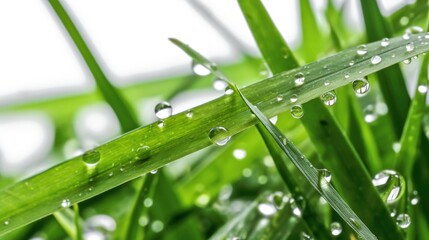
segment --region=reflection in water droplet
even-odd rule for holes
[[[210,74],[212,72],[209,69],[202,65],[197,63],[194,61],[192,61],[192,70],[194,73],[195,74],[199,76],[206,76]]]
[[[364,78],[358,78],[352,82],[352,86],[355,93],[358,97],[365,95],[369,91],[370,87],[370,85],[368,81]]]
[[[209,137],[212,142],[219,146],[222,146],[226,144],[231,138],[231,136],[225,136],[221,139],[219,139],[220,134],[221,135],[225,135],[229,131],[225,128],[220,126],[219,127],[215,127],[210,130],[208,134]]]
[[[412,43],[408,43],[406,46],[406,51],[408,52],[412,52],[414,49],[415,48],[413,43],[411,42]]]
[[[172,107],[170,103],[165,101],[163,101],[159,103],[155,106],[155,115],[160,119],[164,119],[169,117],[172,115],[172,111],[173,111]]]
[[[403,229],[405,229],[409,227],[411,223],[411,219],[408,214],[402,213],[404,214],[399,214],[396,219],[396,222],[399,227]]]
[[[381,44],[382,47],[385,47],[389,46],[390,42],[391,41],[387,38],[383,38],[380,44]]]
[[[94,166],[99,162],[100,158],[100,152],[94,149],[93,150],[89,150],[82,155],[82,159],[86,164],[88,166]]]
[[[357,51],[356,51],[358,55],[362,56],[366,54],[368,52],[367,47],[366,45],[361,45],[357,47]]]
[[[380,56],[376,55],[371,58],[371,63],[374,65],[379,64],[382,60],[382,58]]]
[[[388,204],[396,202],[403,195],[405,191],[405,181],[403,177],[398,173],[392,170],[383,170],[375,175],[372,181],[373,185],[375,186],[383,200],[387,202]]]
[[[337,99],[336,95],[334,91],[330,91],[328,92],[327,92],[321,95],[320,98],[325,105],[327,106],[331,106],[335,104]]]
[[[296,86],[300,86],[300,85],[304,84],[305,78],[304,74],[300,72],[299,72],[297,73],[296,73],[294,77],[295,78],[295,82],[294,80]]]
[[[301,105],[294,105],[296,106],[292,106],[290,112],[291,110],[291,114],[293,118],[299,119],[303,117],[304,113],[304,111]]]
[[[340,223],[338,222],[333,222],[333,224],[332,222],[330,226],[331,230],[331,233],[333,236],[337,236],[341,234],[342,230],[342,227]]]
[[[225,91],[225,90],[228,86],[228,84],[226,80],[221,78],[214,78],[212,84],[214,89],[218,91]]]
[[[317,169],[318,174],[319,184],[323,185],[324,184],[329,183],[331,180],[332,176],[330,171],[326,169]]]
[[[61,201],[61,207],[65,208],[70,207],[71,203],[69,199],[65,199]]]

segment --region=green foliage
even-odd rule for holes
[[[398,10],[389,17],[382,16],[376,1],[360,0],[367,34],[352,32],[344,21],[344,5],[339,9],[329,0],[325,15],[330,33],[320,27],[309,0],[300,1],[302,43],[299,49],[290,49],[260,0],[239,0],[238,3],[262,55],[261,60],[249,56],[236,38],[199,1],[191,1],[192,6],[207,18],[222,35],[244,54],[242,62],[227,66],[215,64],[184,43],[174,38],[169,40],[191,57],[192,61],[208,69],[211,73],[208,77],[182,76],[117,89],[109,82],[78,29],[58,0],[48,0],[73,41],[93,75],[97,88],[94,93],[5,107],[0,112],[43,111],[51,117],[58,131],[52,156],[61,161],[58,153],[67,140],[74,137],[72,118],[81,107],[105,101],[115,112],[124,134],[83,154],[58,164],[43,172],[12,184],[12,179],[0,178],[0,239],[27,239],[38,236],[54,239],[82,239],[90,231],[102,232],[107,238],[130,239],[197,239],[340,239],[354,239],[358,236],[368,239],[429,239],[428,219],[429,193],[427,186],[429,168],[427,160],[428,140],[423,133],[423,117],[427,114],[428,56],[413,58],[429,51],[429,34],[424,32],[402,37],[402,31],[414,24],[427,25],[428,2],[419,0]],[[183,92],[208,88],[214,78],[227,84],[224,96],[159,121],[139,127],[133,105],[143,97],[162,95],[168,100]],[[406,75],[397,64],[408,59],[421,62],[419,77],[411,99],[406,89]],[[389,110],[372,123],[367,122],[363,111],[373,99],[384,100]],[[341,87],[368,75],[372,93],[357,99],[352,90]],[[389,167],[405,177],[386,179],[386,186],[373,187],[372,175]],[[94,229],[90,217],[107,216],[116,222],[116,229]],[[318,97],[335,89],[338,103],[331,107],[326,106]],[[396,217],[406,213],[412,218],[410,227],[396,223]],[[290,109],[303,106],[304,116],[298,120],[291,117]],[[264,61],[274,76],[266,78],[260,76],[259,70]],[[365,45],[365,53],[358,54],[355,44],[365,38],[370,42]],[[342,233],[338,237],[331,235],[333,221],[342,225]],[[399,151],[395,152],[391,147],[394,141],[398,141]],[[383,46],[381,40],[387,36],[390,44]],[[269,117],[279,118],[275,124],[270,122]],[[400,23],[405,16],[409,20],[405,25]],[[320,200],[321,195],[329,205]],[[396,216],[389,216],[396,210]]]

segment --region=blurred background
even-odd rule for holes
[[[42,170],[58,162],[77,155],[120,134],[120,127],[114,113],[95,91],[93,78],[77,49],[46,0],[0,0],[0,175],[21,178]],[[236,1],[226,0],[163,0],[151,1],[129,0],[62,0],[61,2],[77,25],[108,78],[114,85],[123,90],[123,94],[134,106],[143,125],[154,121],[153,107],[165,93],[154,83],[145,88],[139,87],[143,83],[160,81],[192,75],[190,60],[184,53],[168,41],[169,37],[178,38],[222,66],[241,65],[245,56],[258,59],[259,53]],[[294,48],[299,48],[301,42],[299,1],[263,0],[264,4],[286,40]],[[192,106],[221,95],[208,85],[191,94],[187,92],[174,97],[174,112],[180,112]],[[334,1],[337,7],[344,7],[346,23],[353,32],[363,32],[359,1]],[[246,76],[250,70],[256,72],[251,79],[241,82],[245,84],[270,76],[262,63],[234,74]],[[384,0],[379,1],[386,16],[402,6],[414,1]],[[312,6],[321,25],[327,27],[323,14],[327,5],[325,0],[312,0]],[[61,149],[52,151],[57,142],[64,143]]]

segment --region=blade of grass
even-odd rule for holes
[[[67,208],[62,210],[58,211],[53,214],[55,218],[57,221],[65,231],[72,239],[77,240],[82,239],[81,231],[81,227],[77,228],[76,222],[79,222],[79,215],[76,215],[71,209]]]
[[[327,201],[331,206],[339,215],[357,234],[365,239],[377,239],[376,237],[353,211],[341,197],[326,178],[325,179],[324,171],[320,169],[315,169],[310,162],[294,145],[291,141],[284,136],[267,118],[260,110],[251,104],[237,88],[234,89],[236,90],[254,115],[258,118],[259,122],[266,132],[261,132],[264,134],[270,134],[264,137],[266,138],[271,137],[294,164],[312,185]]]
[[[76,231],[76,240],[83,240],[83,235],[81,221],[79,210],[79,208],[78,204],[74,204],[76,205],[73,205],[74,215],[74,223]]]
[[[255,124],[256,120],[249,115],[247,108],[235,95],[224,95],[224,96],[199,106],[192,109],[193,115],[191,119],[187,117],[185,112],[173,116],[164,120],[164,126],[160,127],[157,122],[130,132],[97,147],[93,150],[100,154],[100,161],[93,167],[86,165],[81,155],[0,191],[0,224],[0,235],[48,215],[61,208],[60,204],[62,200],[67,199],[73,204],[83,201],[158,168],[181,157],[213,144],[212,140],[222,139],[244,130]],[[410,54],[404,50],[406,44],[410,41],[416,46],[413,54],[419,54],[429,51],[429,44],[421,44],[429,41],[423,33],[412,36],[408,42],[400,38],[391,39],[391,44],[384,49],[379,49],[380,42],[368,44],[368,54],[364,56],[356,56],[356,48],[349,49],[327,58],[290,71],[278,74],[268,79],[256,83],[242,89],[243,93],[263,111],[267,116],[271,117],[279,114],[293,105],[288,101],[276,101],[279,95],[288,100],[292,94],[299,94],[298,105],[317,97],[322,93],[350,83],[354,79],[367,75],[408,58]],[[312,69],[313,74],[306,76],[306,82],[298,90],[293,83],[294,75],[307,69]],[[221,126],[229,130],[210,139],[208,135],[210,129]],[[370,61],[372,55],[378,55],[384,60],[374,66]],[[140,143],[150,148],[141,155],[132,150],[141,147]],[[343,67],[341,63],[348,62],[354,58],[356,65]],[[350,73],[350,78],[344,79],[345,72]],[[326,69],[322,67],[330,63],[332,68]],[[325,81],[330,81],[329,85],[325,86]],[[396,57],[392,58],[393,53]]]
[[[325,106],[316,98],[303,106],[307,113],[302,117],[302,121],[324,164],[338,176],[334,181],[339,190],[347,200],[351,207],[358,211],[360,215],[373,232],[379,237],[384,239],[400,239],[401,235],[398,231],[394,222],[390,220],[390,216],[388,211],[372,184],[371,179],[362,162],[355,150],[339,126],[336,120]],[[253,35],[256,40],[261,51],[266,51],[264,46],[273,44],[273,41],[266,39],[270,35],[268,30],[273,30],[273,37],[278,36],[274,34],[276,28],[274,24],[271,20],[264,17],[267,14],[265,9],[259,1],[251,1],[239,0],[239,4],[245,16],[249,26],[253,31],[252,25],[260,26],[263,25],[267,32],[263,35],[257,31],[253,32]],[[353,71],[348,71],[349,62],[353,61],[359,65],[357,58],[350,59],[342,59],[343,61],[338,67],[329,62],[324,68],[335,67],[343,68],[345,69],[341,78],[346,78],[356,79],[353,75]],[[274,43],[278,43],[282,45],[270,46],[273,51],[267,52],[262,56],[268,55],[271,56],[293,55],[291,52],[285,53],[278,50],[290,49],[284,46],[286,42],[277,40]],[[284,66],[272,61],[273,65],[269,65],[274,73]],[[320,71],[324,73],[323,69],[317,70],[310,68],[306,68],[311,70],[303,71],[300,73],[311,72],[304,78],[311,77],[312,73]],[[350,172],[354,173],[353,181],[350,178]],[[381,62],[388,59],[387,57],[381,57]],[[302,94],[298,94],[298,105]],[[290,84],[294,84],[293,79],[290,79]],[[331,85],[331,81],[327,79],[328,85]],[[289,61],[295,61],[292,56]],[[284,99],[290,99],[286,95]],[[377,45],[376,49],[381,49]],[[371,57],[376,55],[369,54]],[[388,58],[392,58],[390,54]],[[295,92],[299,93],[299,89]]]

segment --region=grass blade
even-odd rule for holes
[[[80,224],[79,215],[76,215],[71,209],[67,208],[62,210],[58,211],[53,214],[55,218],[67,234],[67,235],[71,237],[71,239],[77,240],[82,239],[82,234],[80,226],[78,228],[76,224],[76,223]]]
[[[93,150],[99,153],[100,161],[93,167],[88,167],[81,156],[76,157],[0,191],[0,222],[9,224],[0,224],[0,235],[48,215],[61,208],[60,203],[66,198],[73,204],[83,201],[158,168],[181,157],[213,144],[207,133],[216,126],[222,126],[229,131],[223,134],[219,134],[219,138],[223,138],[233,135],[246,129],[255,124],[256,120],[250,116],[246,106],[233,95],[224,96],[192,109],[194,115],[190,120],[184,112],[164,120],[165,125],[161,127],[156,123],[134,130],[98,147]],[[416,45],[413,55],[429,51],[429,44],[421,44],[429,41],[423,33],[411,37],[409,41],[398,38],[392,39],[390,46],[383,49],[379,48],[380,42],[368,44],[368,54],[364,56],[356,56],[356,48],[349,49],[332,56],[293,70],[287,71],[251,85],[242,89],[243,94],[247,96],[250,101],[257,103],[258,108],[270,117],[277,115],[293,105],[288,101],[276,101],[279,95],[288,100],[292,94],[299,94],[298,105],[317,97],[322,93],[344,85],[356,78],[365,76],[410,57],[410,53],[405,51],[405,45],[412,41]],[[306,83],[298,89],[293,83],[294,75],[307,69],[312,69],[313,74],[306,76]],[[371,64],[370,60],[373,55],[378,55],[384,60],[376,65]],[[138,155],[135,150],[141,147],[140,143],[150,148]],[[348,62],[355,59],[355,66],[344,66],[344,62]],[[350,73],[350,78],[344,79],[344,73]],[[328,69],[322,68],[328,64],[333,66]],[[325,86],[325,81],[330,81],[329,85]],[[27,198],[29,194],[33,195],[31,199]],[[392,58],[393,53],[396,57]]]
[[[312,185],[327,201],[331,206],[339,215],[357,234],[365,239],[378,239],[372,233],[341,197],[324,176],[324,171],[320,169],[315,169],[310,162],[293,144],[290,140],[285,137],[267,118],[259,109],[254,106],[244,97],[240,91],[236,88],[241,97],[253,114],[254,114],[270,136],[278,145],[288,157]]]

